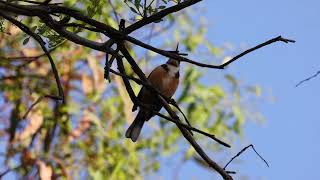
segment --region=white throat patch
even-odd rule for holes
[[[169,76],[175,77],[176,73],[179,71],[179,67],[174,66],[170,64],[167,64]]]

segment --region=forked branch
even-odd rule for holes
[[[249,148],[251,147],[254,151],[259,157],[260,159],[264,161],[264,162],[267,166],[268,168],[269,166],[269,165],[267,161],[258,153],[252,144],[249,145],[245,147],[234,156],[227,162],[223,169],[226,170],[227,166],[236,158],[238,157],[243,153]],[[231,173],[235,173],[236,172],[230,171],[227,172]]]
[[[4,17],[6,19],[18,27],[27,34],[34,38],[37,41],[48,58],[51,65],[52,71],[54,75],[56,82],[58,90],[58,94],[60,98],[61,97],[62,102],[65,103],[64,95],[62,86],[58,72],[54,62],[50,54],[45,45],[45,43],[39,35],[35,33],[27,26],[20,22],[8,15],[2,12],[0,12],[0,16]]]

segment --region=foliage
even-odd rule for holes
[[[0,33],[0,84],[1,96],[0,100],[1,142],[6,143],[4,160],[6,166],[13,167],[23,164],[22,168],[15,169],[16,176],[22,177],[33,177],[37,172],[33,169],[43,167],[44,171],[55,176],[74,177],[72,178],[89,177],[95,179],[103,179],[107,177],[111,179],[141,179],[146,174],[157,171],[160,167],[159,156],[169,156],[178,151],[185,151],[185,160],[192,159],[196,156],[193,151],[178,144],[185,143],[179,130],[173,124],[161,119],[158,125],[156,118],[149,122],[138,142],[134,143],[124,138],[125,129],[135,116],[131,112],[132,105],[120,77],[112,76],[111,84],[104,80],[103,76],[104,54],[68,42],[35,18],[17,18],[31,27],[34,32],[45,38],[49,48],[55,48],[52,54],[57,64],[62,80],[67,102],[64,106],[55,103],[49,99],[42,101],[24,118],[25,113],[31,105],[40,97],[47,94],[55,94],[57,91],[50,65],[45,56],[35,57],[43,53],[36,42],[12,25],[0,19],[0,31],[9,33]],[[183,64],[182,81],[175,99],[180,104],[193,125],[230,141],[235,137],[242,134],[243,126],[248,118],[245,97],[260,95],[259,87],[253,86],[248,87],[241,85],[237,79],[230,74],[223,75],[219,84],[209,82],[211,78],[206,77],[206,73],[193,66]],[[159,23],[150,25],[149,29],[144,29],[142,34],[151,34],[140,38],[145,41],[157,40],[157,46],[169,49],[175,46],[175,42],[180,42],[186,51],[194,53],[205,50],[211,57],[221,57],[223,49],[215,46],[206,40],[206,25],[193,20],[201,17],[192,17],[187,13],[179,13],[169,17]],[[64,5],[76,7],[83,12],[99,21],[107,23],[116,28],[118,24],[117,16],[133,19],[144,18],[179,1],[164,0],[157,2],[148,1],[146,6],[142,0],[109,1],[93,0],[63,1]],[[146,71],[158,64],[164,63],[165,59],[143,51],[135,47],[130,47],[139,63],[145,66]],[[74,29],[79,35],[93,39],[106,39],[101,34],[87,31],[83,29]],[[211,151],[218,151],[217,146],[206,138],[196,135]],[[139,90],[140,86],[134,85],[136,94]],[[150,59],[162,59],[155,63]],[[131,73],[129,67],[126,63],[127,71]],[[67,17],[55,17],[61,20]],[[251,93],[253,89],[256,94]]]

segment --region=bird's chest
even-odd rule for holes
[[[174,93],[176,89],[179,82],[179,78],[178,75],[179,69],[177,68],[172,67],[168,66],[168,67],[159,66],[150,74],[149,79],[152,85],[157,89],[164,95],[167,97],[171,97]]]
[[[165,89],[170,87],[176,80],[176,78],[172,76],[171,76],[168,74],[166,74],[162,79],[161,85],[162,83],[162,89],[165,90]]]
[[[166,97],[171,97],[174,93],[176,90],[177,86],[179,82],[178,71],[178,69],[169,69],[169,71],[166,71],[161,79],[161,87],[159,89],[163,95],[168,96]]]
[[[168,66],[163,69],[163,75],[161,79],[161,85],[163,89],[169,88],[170,87],[177,82],[179,77],[178,78],[179,69],[175,67],[169,66]]]

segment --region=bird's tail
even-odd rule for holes
[[[128,129],[127,130],[125,135],[127,138],[131,138],[131,140],[135,143],[138,138],[145,121],[145,116],[143,112],[139,111],[139,112],[135,119]]]

